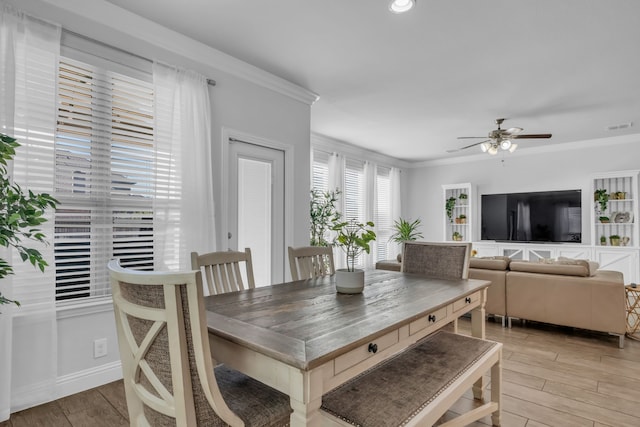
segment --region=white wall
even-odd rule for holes
[[[548,148],[535,148],[490,156],[483,153],[463,159],[426,163],[408,170],[408,184],[406,204],[410,217],[420,217],[424,225],[424,240],[443,241],[444,211],[442,184],[470,183],[474,186],[476,208],[478,205],[479,195],[485,193],[493,193],[577,189],[582,189],[583,219],[583,244],[590,244],[590,209],[592,198],[591,180],[593,173],[640,169],[640,134],[622,137],[565,144],[561,147],[554,147],[552,141],[546,144]],[[474,239],[479,241],[479,227],[476,226]],[[477,225],[479,218],[477,211],[474,220]]]
[[[223,190],[221,183],[223,129],[230,129],[291,147],[293,154],[293,203],[293,224],[287,245],[308,240],[308,191],[309,187],[310,107],[316,98],[315,94],[155,24],[124,11],[102,0],[9,0],[16,8],[38,17],[59,23],[66,29],[138,55],[195,70],[217,81],[217,86],[211,87],[214,194],[216,202],[216,224],[219,231],[225,207],[220,204]],[[90,306],[77,306],[58,311],[57,332],[58,349],[48,349],[57,360],[58,377],[54,399],[117,379],[121,376],[114,321],[110,300]],[[29,330],[21,330],[20,334],[14,333],[11,396],[11,412],[42,403],[42,398],[34,397],[40,379],[29,370],[30,360],[29,346],[20,337],[29,335]],[[108,356],[97,359],[93,359],[93,340],[107,337]],[[221,247],[227,232],[218,231],[217,246]]]

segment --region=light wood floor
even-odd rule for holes
[[[528,322],[524,326],[515,320],[513,329],[503,329],[498,322],[488,321],[486,337],[503,343],[503,405],[502,426],[507,427],[567,427],[576,426],[607,427],[640,427],[640,342],[627,339],[623,350],[617,347],[618,337]],[[128,420],[122,382],[118,381],[106,385],[23,411],[12,414],[9,421],[0,423],[0,427],[75,426],[79,427],[128,426]],[[456,412],[475,404],[470,392],[455,404],[451,412],[442,419],[450,418]],[[469,334],[471,322],[462,318],[459,324],[461,333]],[[491,425],[488,418],[471,426],[477,427]]]

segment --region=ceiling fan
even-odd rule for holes
[[[498,149],[513,152],[517,148],[517,144],[511,141],[517,139],[546,139],[551,138],[552,134],[519,134],[524,130],[519,127],[513,127],[506,129],[502,129],[501,126],[505,119],[499,118],[495,121],[498,126],[497,129],[490,131],[487,137],[458,137],[458,139],[484,139],[483,141],[477,142],[457,149],[447,150],[450,153],[467,149],[479,145],[482,151],[493,155],[497,154]]]

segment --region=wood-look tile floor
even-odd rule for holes
[[[503,401],[502,423],[503,427],[565,427],[578,426],[601,427],[640,427],[640,342],[626,339],[624,349],[617,348],[618,338],[609,335],[528,322],[523,325],[516,321],[512,329],[502,328],[499,322],[487,321],[487,338],[503,343]],[[76,427],[127,426],[128,420],[122,380],[12,414],[10,420],[0,423],[0,427],[72,426]],[[475,405],[471,392],[467,392],[442,419],[452,418],[457,411],[462,411]],[[469,334],[471,324],[467,318],[459,321],[460,333]],[[471,425],[478,427],[490,425],[490,417]]]

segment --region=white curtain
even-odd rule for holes
[[[374,211],[377,205],[376,193],[376,165],[365,160],[363,167],[364,185],[364,221],[372,221],[375,217],[375,213]],[[375,242],[370,245],[371,250],[369,254],[363,253],[363,263],[365,268],[369,269],[374,268],[376,256],[376,247]]]
[[[197,73],[154,62],[153,69],[154,88],[156,99],[156,110],[155,114],[157,185],[154,211],[156,215],[154,226],[156,257],[156,269],[190,269],[190,251],[207,252],[216,250],[216,245],[211,147],[211,112],[207,80]]]
[[[390,171],[390,184],[391,190],[390,215],[392,221],[398,221],[402,214],[401,199],[401,173],[399,168],[392,167]],[[399,244],[393,242],[394,250],[388,253],[401,253],[401,248]]]
[[[332,191],[337,189],[340,193],[339,199],[336,208],[341,213],[345,211],[344,196],[344,178],[345,158],[340,154],[334,152],[334,153],[329,154],[328,163],[328,189]],[[334,247],[334,258],[335,268],[346,268],[346,261],[341,249]],[[335,234],[333,231],[329,238],[331,242],[333,239]]]
[[[56,84],[60,47],[61,27],[24,14],[1,1],[0,25],[0,131],[15,137],[21,145],[13,161],[12,179],[25,190],[54,194],[54,157],[53,144],[56,122]],[[21,301],[21,308],[5,305],[0,308],[0,422],[9,417],[11,407],[24,407],[34,403],[53,400],[57,372],[57,345],[53,245],[25,244],[40,251],[50,266],[43,272],[22,261],[17,253],[5,252],[16,274],[0,281],[0,289],[5,296]],[[48,221],[39,227],[46,237],[53,238],[54,230],[53,212],[49,209],[46,215]]]

